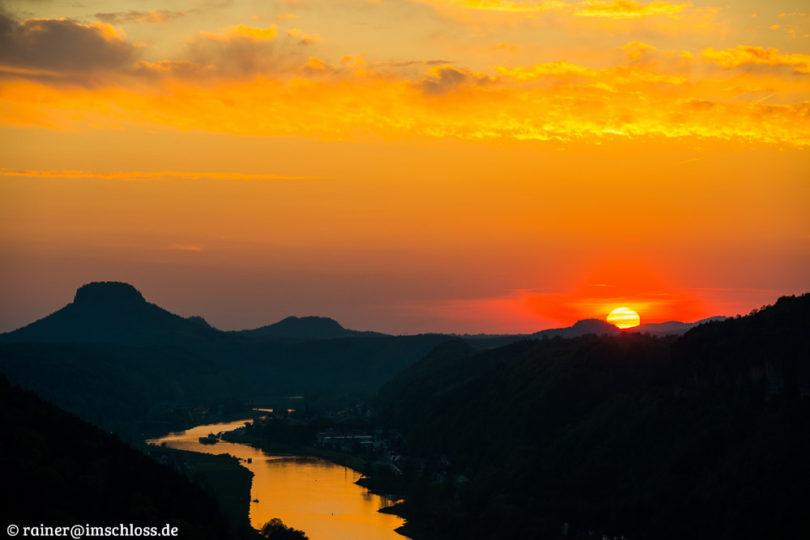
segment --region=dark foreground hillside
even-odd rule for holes
[[[180,538],[219,540],[225,538],[233,538],[215,500],[172,469],[161,465],[94,427],[42,401],[31,393],[9,385],[5,378],[0,377],[0,425],[4,426],[0,450],[0,469],[3,475],[2,503],[3,527],[13,524],[20,526],[69,526],[73,525],[110,526],[124,524],[161,529],[167,524],[178,528]]]
[[[482,539],[626,537],[632,539],[787,539],[810,537],[810,295],[780,299],[775,305],[745,317],[703,325],[678,338],[627,335],[527,341],[479,353],[460,343],[446,344],[399,375],[381,390],[380,405],[383,420],[404,433],[402,476],[387,479],[407,494],[406,512],[413,526],[443,538],[478,538]]]

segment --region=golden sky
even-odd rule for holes
[[[745,313],[784,294],[810,291],[810,20],[804,0],[705,2],[613,0],[216,0],[108,1],[10,0],[0,13],[0,331],[13,329],[64,305],[78,286],[92,280],[128,280],[150,300],[182,315],[200,314],[222,329],[256,327],[292,314],[333,316],[348,327],[394,332],[524,332],[565,325],[627,305],[648,322]]]

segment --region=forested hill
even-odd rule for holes
[[[592,538],[591,534],[660,540],[673,539],[810,538],[810,326],[810,295],[782,298],[776,304],[745,317],[704,324],[679,338],[627,335],[527,341],[479,353],[459,344],[445,345],[395,378],[379,394],[383,420],[405,433],[405,481],[412,521],[445,538],[562,538]]]
[[[169,467],[161,465],[102,431],[44,402],[29,392],[10,385],[4,377],[0,376],[0,421],[3,427],[3,442],[0,446],[0,462],[3,472],[2,508],[5,525],[34,526],[44,523],[51,526],[68,526],[72,525],[113,526],[130,523],[142,527],[156,527],[159,532],[166,524],[177,527],[181,538],[220,540],[233,537],[215,499]],[[245,538],[256,537],[245,530]]]

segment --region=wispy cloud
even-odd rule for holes
[[[810,74],[810,54],[792,53],[781,53],[778,49],[741,45],[734,49],[717,50],[710,48],[703,51],[700,56],[705,60],[729,69],[748,66],[789,67],[797,74]]]
[[[175,19],[187,16],[191,11],[185,11],[156,10],[146,11],[139,11],[132,10],[124,12],[114,12],[96,13],[96,18],[108,24],[121,24],[137,22],[154,23],[163,23]]]
[[[475,10],[507,12],[510,13],[537,13],[564,9],[568,6],[565,2],[554,0],[449,0],[427,0],[429,3],[442,4],[442,3]]]
[[[296,28],[286,30],[286,35],[299,39],[302,44],[310,44],[320,42],[321,40],[320,36],[313,34],[306,34],[303,30]]]
[[[233,180],[250,181],[273,180],[305,180],[322,179],[316,176],[290,176],[270,174],[252,173],[200,172],[178,171],[132,171],[102,172],[71,170],[14,170],[0,169],[0,177],[20,177],[43,178],[131,180],[177,179],[192,180]]]
[[[255,41],[273,41],[278,34],[278,26],[274,24],[265,28],[257,27],[253,27],[245,25],[235,25],[227,27],[220,33],[202,33],[201,35],[208,39],[218,41],[230,41],[244,39]]]
[[[579,17],[608,18],[639,18],[655,16],[662,16],[676,17],[693,7],[692,2],[672,2],[660,0],[645,3],[634,0],[588,0],[572,1],[550,0],[414,0],[433,5],[438,8],[450,8],[508,13],[519,15],[532,15],[545,13],[568,14]]]
[[[458,90],[463,87],[471,85],[483,85],[491,80],[486,74],[475,73],[450,66],[441,66],[443,67],[432,68],[429,72],[429,76],[417,82],[415,86],[421,90],[425,96],[440,96]]]
[[[661,15],[671,17],[679,16],[693,4],[689,3],[675,3],[663,1],[655,1],[648,3],[644,3],[631,0],[586,0],[576,5],[573,12],[575,16],[617,19],[635,19],[645,17]]]
[[[609,34],[638,32],[670,35],[689,33],[705,33],[724,29],[723,25],[717,25],[718,8],[696,6],[691,2],[656,0],[649,2],[634,0],[516,0],[411,0],[415,2],[431,5],[441,16],[477,26],[513,25],[517,19],[526,25],[534,21],[539,24],[546,20],[553,20],[555,25],[573,30],[586,28],[590,31]]]
[[[221,76],[241,77],[264,76],[276,76],[281,73],[287,73],[299,66],[306,57],[304,53],[307,47],[321,40],[319,36],[308,34],[300,29],[291,29],[281,32],[277,24],[273,24],[266,27],[255,27],[243,25],[229,26],[216,33],[202,33],[190,39],[186,45],[187,60],[210,69]]]

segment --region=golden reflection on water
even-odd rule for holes
[[[242,465],[253,472],[251,492],[250,519],[252,526],[258,529],[273,517],[281,518],[286,525],[303,530],[311,540],[402,540],[406,538],[393,531],[405,521],[394,515],[379,513],[379,509],[391,505],[392,501],[371,493],[354,483],[361,475],[356,471],[319,458],[268,455],[250,446],[222,441],[214,445],[202,445],[198,439],[212,433],[229,431],[244,426],[245,420],[235,422],[198,426],[184,432],[173,433],[161,438],[146,441],[151,444],[166,444],[169,448],[212,454],[229,454],[242,460]]]

